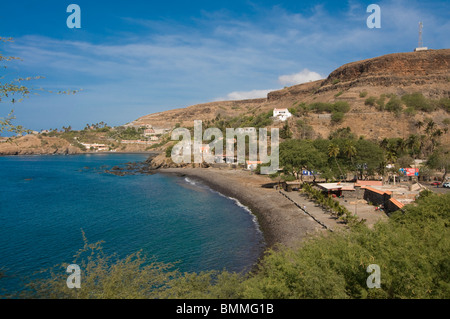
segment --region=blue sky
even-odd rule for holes
[[[417,46],[419,20],[424,24],[424,45],[434,49],[450,48],[450,5],[448,1],[283,1],[136,1],[62,0],[46,1],[26,0],[2,2],[0,14],[0,37],[14,37],[14,43],[0,44],[0,53],[21,57],[22,61],[8,64],[5,79],[17,77],[42,76],[46,79],[29,82],[30,86],[52,90],[83,89],[77,95],[62,95],[39,93],[14,106],[17,122],[33,130],[53,128],[69,125],[80,130],[85,124],[103,121],[113,126],[124,124],[146,114],[217,100],[263,97],[268,91],[324,77],[342,64],[395,52],[410,52]],[[369,29],[366,24],[367,16],[366,8],[373,2],[381,7],[381,29]],[[81,29],[68,29],[66,7],[73,2],[81,7]],[[12,106],[5,103],[0,103],[0,117],[5,116]]]

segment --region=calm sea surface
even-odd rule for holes
[[[6,276],[0,280],[0,288],[10,292],[20,289],[19,279],[41,269],[46,269],[62,263],[72,263],[74,254],[83,247],[82,229],[91,244],[103,240],[103,251],[109,254],[116,253],[122,257],[141,250],[147,255],[163,262],[179,262],[176,267],[183,271],[195,272],[213,269],[235,271],[246,271],[255,263],[264,246],[263,238],[252,214],[235,200],[225,197],[201,184],[185,178],[160,175],[136,175],[118,176],[104,173],[104,167],[146,160],[147,154],[96,154],[91,155],[57,156],[24,156],[0,157],[0,268]]]

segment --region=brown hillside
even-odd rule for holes
[[[0,155],[25,155],[48,154],[76,154],[81,153],[80,149],[72,145],[65,140],[57,137],[40,137],[33,135],[28,135],[6,142],[0,143]]]
[[[397,118],[392,112],[379,112],[363,103],[368,96],[378,97],[382,94],[395,94],[399,96],[409,93],[420,92],[428,98],[435,99],[446,97],[450,97],[450,49],[402,53],[396,53],[374,58],[346,64],[333,71],[326,79],[294,86],[269,93],[267,98],[237,101],[229,101],[206,103],[144,116],[131,123],[137,125],[150,124],[156,127],[172,128],[178,123],[183,127],[192,127],[194,120],[211,120],[219,114],[223,117],[258,114],[276,108],[289,108],[299,102],[311,103],[316,102],[333,102],[341,100],[349,102],[351,109],[347,114],[343,122],[338,125],[333,125],[329,114],[310,114],[302,118],[308,125],[312,126],[317,136],[327,137],[331,132],[341,127],[350,127],[355,134],[377,139],[387,137],[406,137],[410,134],[418,132],[413,124],[430,116],[438,125],[442,125],[443,120],[450,117],[447,112],[440,110],[430,113],[419,112],[413,116],[401,115]],[[299,118],[290,118],[293,127]],[[367,91],[367,97],[359,97],[362,91]],[[448,141],[448,133],[443,139]]]

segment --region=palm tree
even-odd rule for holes
[[[397,157],[396,153],[392,151],[388,151],[386,154],[386,161],[391,164],[393,164],[397,161]]]
[[[339,170],[341,174],[341,176],[343,175],[342,171],[337,161],[337,156],[338,156],[340,152],[340,148],[336,145],[332,143],[330,143],[328,147],[328,156],[330,157],[334,157],[334,159]],[[338,179],[341,180],[341,177]]]
[[[424,125],[425,124],[421,121],[419,121],[415,123],[415,125],[418,129],[419,131]]]
[[[399,138],[396,142],[397,155],[398,154],[402,154],[405,150],[407,146],[407,144],[405,140],[401,138]]]
[[[406,142],[406,146],[410,149],[411,153],[412,154],[415,159],[417,154],[418,155],[420,148],[420,143],[419,136],[415,134],[411,134],[408,138]]]
[[[377,170],[377,172],[381,175],[383,179],[383,183],[385,183],[386,167],[387,163],[384,159],[380,164]]]
[[[430,151],[432,154],[435,148],[438,144],[438,139],[443,135],[443,131],[440,129],[438,129],[434,131],[433,132],[431,135],[431,140],[430,138],[431,144],[431,149]]]
[[[436,123],[431,119],[429,119],[427,123],[427,125],[425,131],[426,133],[430,135],[434,132],[434,128],[436,127]]]
[[[356,168],[354,163],[353,158],[357,153],[357,149],[356,148],[351,141],[346,141],[345,145],[344,146],[344,153],[348,156],[346,157],[350,158],[352,164],[352,168]]]
[[[387,138],[384,138],[380,143],[380,147],[386,150],[387,150],[387,148],[389,144],[389,142]]]
[[[353,164],[353,158],[357,153],[357,152],[356,148],[351,141],[347,141],[344,146],[344,152],[347,156],[347,157],[351,159],[351,160]]]

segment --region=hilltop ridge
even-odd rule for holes
[[[382,94],[394,94],[399,96],[419,92],[429,99],[450,98],[450,49],[441,49],[404,53],[394,53],[364,60],[348,63],[331,72],[326,79],[296,85],[268,93],[267,98],[233,101],[210,102],[143,116],[132,122],[131,125],[150,125],[158,127],[172,128],[178,125],[185,127],[192,127],[194,120],[211,120],[220,115],[222,118],[266,113],[274,108],[291,108],[294,104],[303,103],[347,101],[350,106],[350,110],[344,120],[338,126],[332,123],[330,117],[325,116],[311,115],[305,117],[318,136],[327,137],[330,132],[340,127],[350,127],[355,134],[368,136],[401,137],[415,132],[414,123],[429,116],[439,124],[449,115],[443,110],[439,110],[426,114],[419,112],[413,116],[396,116],[390,112],[378,111],[364,104],[366,96],[373,96],[378,97]]]

